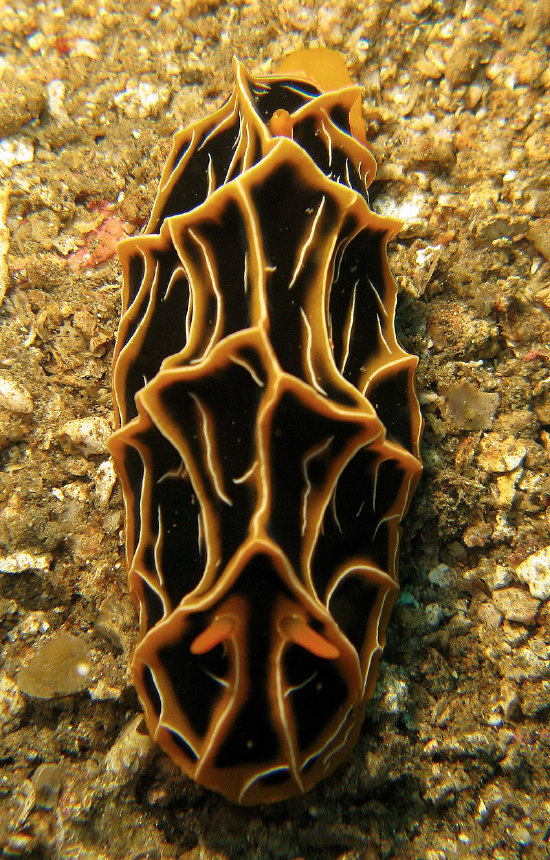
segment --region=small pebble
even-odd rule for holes
[[[22,413],[29,413],[33,411],[34,405],[30,394],[24,386],[16,382],[4,373],[0,374],[0,406],[11,412]]]
[[[0,573],[19,573],[30,570],[45,572],[50,571],[51,557],[47,555],[35,555],[29,552],[22,551],[9,556],[0,556]]]
[[[400,679],[388,677],[385,691],[380,701],[380,709],[389,714],[397,714],[403,712],[406,707],[408,699],[408,685]]]
[[[485,798],[483,798],[479,801],[476,820],[483,821],[503,803],[503,797],[496,787],[490,787],[488,792]]]
[[[511,835],[513,840],[520,845],[527,846],[531,844],[532,840],[531,836],[529,832],[525,827],[518,823],[511,830]]]
[[[441,606],[435,602],[426,606],[425,613],[426,621],[431,628],[436,629],[442,623],[445,618],[445,614]]]
[[[517,687],[514,683],[506,679],[501,683],[500,705],[507,719],[512,719],[520,709],[520,701]]]
[[[493,590],[497,590],[502,589],[511,584],[513,580],[513,575],[511,570],[505,565],[497,564],[489,573],[487,577],[489,587]]]
[[[37,768],[32,777],[32,782],[35,788],[36,802],[37,805],[47,809],[55,807],[61,786],[62,778],[62,769],[59,765],[51,763],[44,763]]]
[[[139,715],[126,725],[118,738],[105,756],[105,766],[108,773],[120,784],[125,784],[149,760],[155,749],[154,742],[144,728],[143,717]]]
[[[428,578],[431,583],[440,587],[448,587],[452,582],[454,574],[452,570],[445,564],[439,564],[428,572]]]
[[[75,637],[64,631],[40,647],[27,666],[17,673],[17,682],[22,692],[27,695],[39,698],[48,698],[76,693],[86,688],[91,680],[92,667],[89,649],[83,639]]]
[[[158,87],[146,81],[141,81],[135,86],[129,86],[124,90],[114,94],[113,101],[117,108],[130,119],[139,118],[143,119],[151,115],[157,116],[169,100],[171,93],[170,88],[165,86]]]
[[[534,220],[527,231],[527,237],[535,246],[538,251],[548,260],[550,260],[550,218],[541,218],[543,219]]]
[[[111,497],[113,489],[116,483],[116,475],[113,464],[111,460],[107,460],[99,466],[96,473],[95,484],[96,494],[99,505],[103,508],[107,506]]]
[[[536,614],[539,606],[539,602],[526,593],[517,588],[511,587],[493,593],[492,597],[492,601],[498,611],[504,615],[507,620],[527,625],[533,624],[535,620]]]
[[[550,599],[550,545],[531,555],[526,559],[517,567],[516,572],[519,580],[527,584],[531,594],[536,599],[544,601]]]
[[[120,650],[123,650],[123,642],[120,633],[120,626],[121,618],[119,602],[110,594],[108,597],[103,600],[99,608],[96,624],[98,631],[108,638],[114,646]]]
[[[12,599],[0,597],[0,622],[7,618],[15,614],[18,606],[16,601]]]
[[[25,703],[23,697],[20,692],[17,683],[4,672],[0,672],[0,731],[15,720],[21,713],[25,707]]]
[[[7,169],[11,168],[16,165],[30,163],[34,160],[34,150],[33,145],[24,139],[13,138],[0,140],[0,165]]]
[[[465,383],[456,383],[440,390],[446,400],[446,417],[458,427],[472,431],[486,429],[490,427],[493,421],[500,399],[498,394],[481,391],[472,385]]]
[[[17,625],[8,632],[7,637],[9,641],[14,641],[18,639],[28,640],[46,632],[50,629],[50,624],[47,619],[45,612],[41,611],[27,613]]]
[[[513,437],[509,437],[503,440],[495,433],[487,433],[482,439],[480,443],[480,452],[478,459],[480,465],[488,471],[497,473],[510,472],[517,468],[526,456],[527,451],[523,443]]]
[[[484,627],[482,628],[494,629],[498,628],[502,622],[503,616],[491,603],[484,603],[477,610],[477,614]]]
[[[85,454],[103,454],[107,452],[106,444],[111,432],[111,426],[107,420],[97,417],[88,417],[90,418],[76,419],[69,421],[61,428],[60,435],[67,436],[74,445],[82,449]]]

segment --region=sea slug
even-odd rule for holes
[[[396,287],[387,265],[386,246],[400,224],[371,212],[367,191],[377,168],[366,142],[359,87],[352,85],[341,57],[321,48],[290,55],[274,76],[253,76],[235,59],[235,91],[217,111],[176,134],[146,229],[118,246],[124,277],[122,315],[115,349],[113,380],[117,428],[109,443],[124,493],[129,586],[140,610],[141,638],[132,662],[135,682],[150,733],[189,777],[239,804],[278,801],[308,791],[346,758],[359,735],[366,701],[372,693],[390,611],[397,594],[399,529],[421,471],[419,450],[422,421],[414,389],[416,358],[399,347],[395,332]]]

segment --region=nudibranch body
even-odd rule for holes
[[[141,638],[133,659],[134,678],[150,733],[189,777],[241,805],[275,801],[306,792],[341,763],[355,744],[373,687],[391,607],[397,595],[400,524],[420,475],[421,418],[413,381],[417,359],[399,347],[395,332],[396,287],[388,268],[386,246],[400,224],[370,211],[367,192],[376,164],[366,144],[359,87],[352,86],[341,57],[323,49],[290,55],[274,76],[253,77],[235,60],[236,87],[228,101],[211,115],[176,134],[146,231],[118,246],[124,274],[123,305],[113,369],[117,429],[109,445],[123,488],[130,590],[140,610]]]

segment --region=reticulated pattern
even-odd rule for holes
[[[420,474],[419,446],[422,423],[413,381],[417,359],[402,350],[395,336],[396,287],[387,268],[386,245],[400,225],[369,210],[367,189],[376,171],[358,116],[360,96],[331,52],[299,53],[276,77],[252,77],[235,61],[235,92],[219,110],[176,135],[146,230],[120,244],[124,275],[123,304],[113,369],[117,427],[109,445],[123,486],[130,589],[140,609],[141,637],[133,662],[135,681],[151,734],[189,776],[233,801],[246,804],[277,800],[308,790],[342,761],[357,739],[367,698],[371,695],[391,607],[398,592],[397,557],[401,522]]]

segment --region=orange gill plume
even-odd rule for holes
[[[343,762],[356,741],[375,679],[391,608],[397,595],[400,526],[420,474],[421,417],[414,389],[415,358],[399,347],[395,332],[396,287],[387,265],[386,246],[400,224],[371,212],[368,191],[376,164],[366,145],[360,89],[352,84],[341,57],[321,48],[290,55],[273,76],[251,76],[237,60],[233,95],[215,112],[176,134],[147,227],[142,234],[120,243],[124,300],[112,371],[117,428],[109,444],[124,492],[129,587],[140,611],[141,638],[133,660],[134,678],[150,733],[188,776],[232,801],[245,804],[282,800],[308,790]]]

